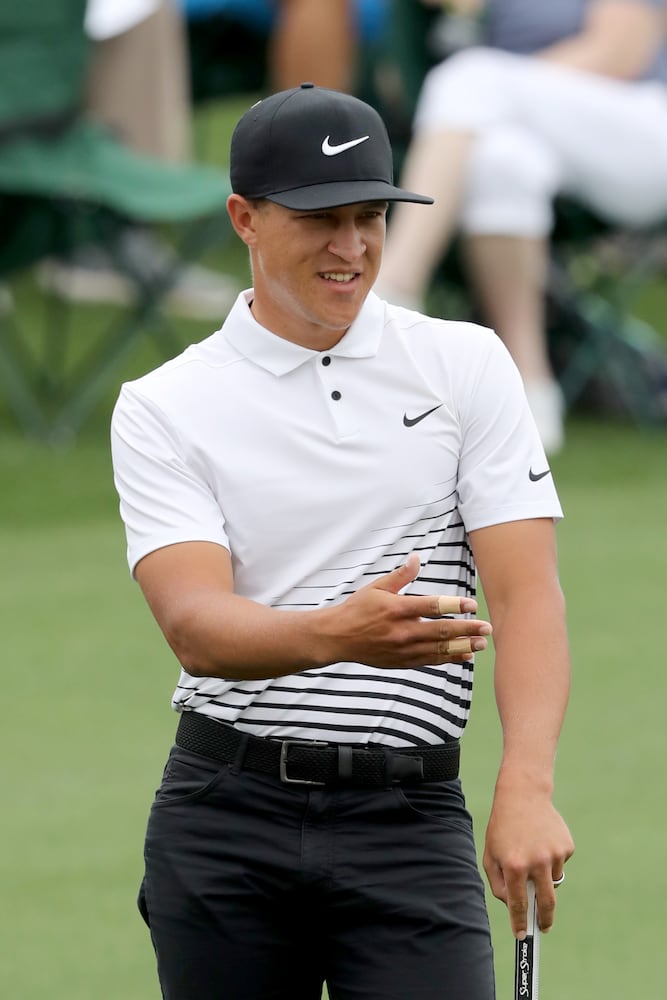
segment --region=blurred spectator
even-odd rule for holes
[[[519,368],[547,452],[555,453],[563,444],[563,400],[549,361],[544,324],[544,295],[553,199],[559,194],[570,196],[611,223],[640,227],[667,217],[667,56],[663,39],[667,0],[552,0],[548,3],[517,0],[452,0],[444,6],[461,18],[479,17],[467,34],[475,43],[443,60],[426,76],[415,113],[413,138],[403,167],[402,186],[432,194],[436,203],[428,217],[402,204],[392,217],[377,290],[392,301],[418,306],[422,301],[436,267],[456,230],[460,228],[471,282],[486,319],[506,343]]]
[[[133,150],[167,162],[186,162],[191,159],[191,110],[188,56],[183,16],[173,0],[88,0],[85,27],[94,44],[85,103],[88,114],[106,125]],[[114,263],[118,255],[131,262],[135,271],[149,278],[173,270],[176,262],[172,248],[151,231],[130,224],[121,230],[118,247],[106,249],[98,245],[78,247],[69,258],[49,259],[39,266],[39,282],[57,295],[77,301],[128,303],[136,289]],[[173,311],[192,317],[221,320],[230,308],[239,289],[233,279],[195,264],[182,264],[165,302]]]
[[[275,92],[295,87],[306,80],[327,88],[348,91],[353,87],[353,71],[356,60],[356,33],[354,0],[339,0],[333,3],[329,0],[279,0],[269,47],[270,87]]]
[[[87,0],[86,31],[95,44],[85,103],[90,113],[113,129],[134,150],[169,161],[182,162],[191,158],[189,70],[182,15],[172,0]]]
[[[265,89],[270,92],[291,88],[310,80],[320,86],[346,91],[354,91],[356,82],[355,76],[359,45],[368,43],[379,37],[384,27],[389,5],[387,0],[179,0],[186,17],[192,23],[222,14],[229,31],[235,23],[257,34],[258,38],[268,39]]]

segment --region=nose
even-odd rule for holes
[[[359,258],[366,250],[366,245],[356,224],[352,221],[348,222],[346,221],[339,225],[329,243],[328,249],[334,254],[347,262],[351,262]]]

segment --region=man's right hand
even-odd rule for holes
[[[442,616],[477,612],[477,602],[470,597],[401,595],[401,590],[417,578],[420,568],[419,558],[414,552],[402,566],[362,588],[341,604],[321,612],[323,629],[321,636],[326,653],[326,662],[351,661],[387,669],[410,668],[469,660],[472,653],[484,650],[492,630],[490,623],[484,620],[447,618]]]

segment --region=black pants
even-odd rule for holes
[[[146,871],[140,894],[140,907],[152,934],[164,1000],[319,1000],[324,980],[332,1000],[492,1000],[494,994],[492,951],[482,883],[477,867],[471,822],[458,781],[368,790],[309,788],[282,784],[279,779],[216,762],[174,747],[150,815],[145,846]]]

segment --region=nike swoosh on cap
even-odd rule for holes
[[[321,149],[324,155],[329,156],[335,156],[360,144],[368,140],[371,136],[367,135],[338,145],[331,145],[329,141],[331,137],[328,135],[323,141]]]
[[[403,422],[406,427],[412,427],[440,408],[444,404],[438,404],[438,405],[422,413],[415,417],[409,418],[404,412]]]
[[[539,473],[534,473],[531,467],[529,471],[529,478],[531,482],[536,482],[542,479],[550,474],[551,470],[547,469]]]

